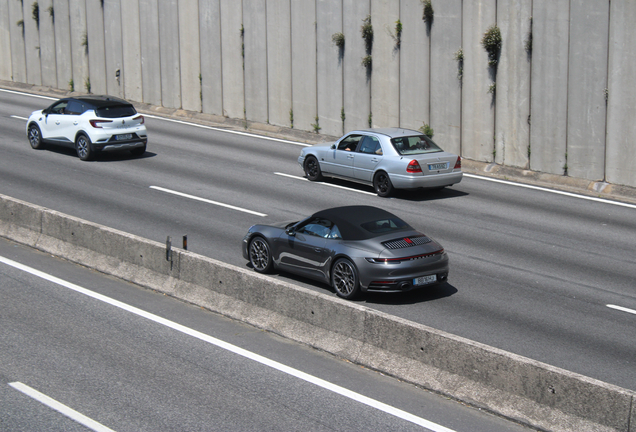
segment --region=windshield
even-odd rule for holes
[[[397,151],[401,155],[412,155],[439,152],[444,151],[439,147],[427,136],[422,134],[422,135],[404,137],[394,138],[391,141]]]

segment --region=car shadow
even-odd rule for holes
[[[451,296],[458,292],[456,288],[447,282],[446,282],[427,288],[422,288],[404,292],[392,293],[372,292],[362,293],[351,301],[357,303],[375,304],[398,305],[415,304],[437,300]],[[335,290],[329,285],[311,279],[285,272],[274,271],[267,275],[291,283],[295,282],[304,287],[321,292],[330,293],[336,296]],[[253,270],[251,263],[247,262],[246,267]]]
[[[447,282],[428,288],[422,288],[400,293],[379,293],[375,292],[362,294],[359,298],[353,301],[371,304],[401,305],[422,303],[437,300],[451,296],[459,292],[455,287]]]
[[[455,198],[468,195],[468,193],[450,187],[446,187],[441,189],[421,189],[407,190],[401,189],[395,190],[389,198],[399,199],[407,201],[418,202]],[[350,181],[332,178],[325,178],[319,182],[326,184],[349,189],[376,194],[373,187]]]
[[[157,156],[157,154],[149,151],[146,151],[142,156],[133,156],[129,151],[108,152],[101,152],[95,153],[94,158],[87,162],[115,162],[149,158]],[[79,159],[75,150],[69,147],[47,144],[45,148],[37,151],[47,151],[58,154],[73,157],[79,160]]]

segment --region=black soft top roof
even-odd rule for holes
[[[375,207],[358,205],[360,206],[345,206],[322,210],[312,215],[312,217],[319,217],[327,219],[331,221],[337,225],[344,240],[363,240],[376,237],[382,234],[372,232],[362,228],[362,224],[379,220],[391,218],[401,220],[401,219],[389,212]]]

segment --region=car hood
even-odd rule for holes
[[[336,142],[327,142],[329,143],[324,143],[318,144],[303,148],[301,152],[305,153],[313,151],[327,151],[331,150],[331,146]]]

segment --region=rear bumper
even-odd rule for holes
[[[447,253],[443,253],[431,257],[404,261],[399,264],[373,264],[361,259],[355,260],[359,270],[360,282],[362,291],[379,292],[400,292],[429,287],[446,281],[449,273],[449,259]],[[418,277],[436,275],[435,281],[421,285],[415,285],[414,280]]]
[[[449,173],[445,173],[417,176],[411,176],[395,174],[389,174],[392,183],[395,188],[400,189],[432,188],[448,186],[458,183],[462,180],[463,174],[461,171],[457,170]]]

